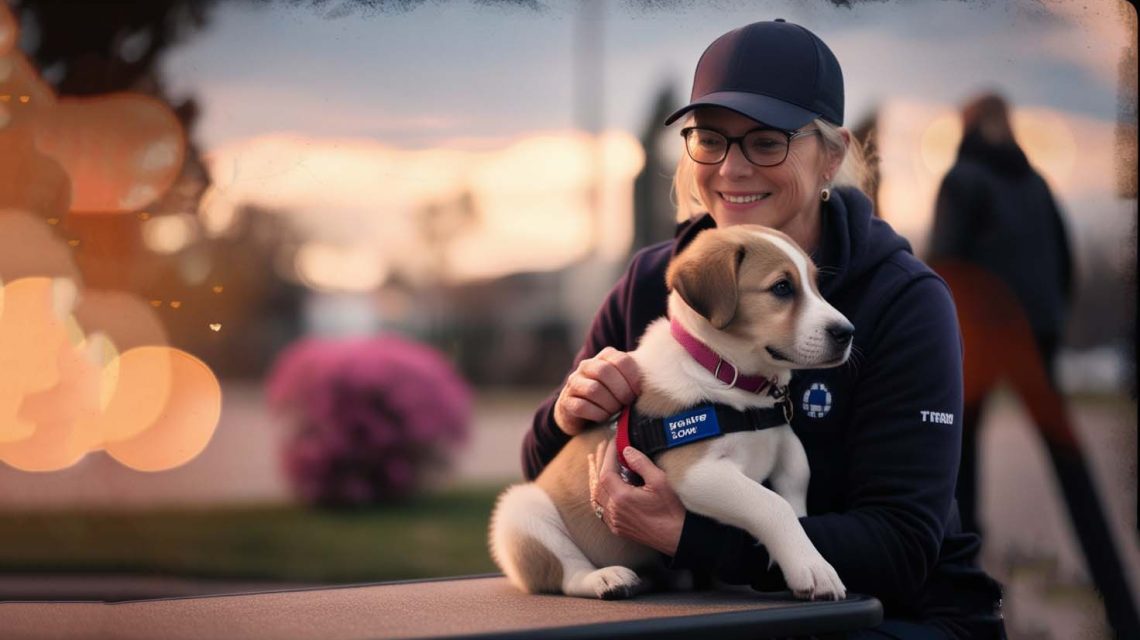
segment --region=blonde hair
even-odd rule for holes
[[[826,152],[833,154],[844,154],[840,167],[828,186],[849,186],[854,187],[865,193],[873,189],[872,178],[868,164],[867,151],[852,137],[850,145],[845,142],[841,128],[818,117],[814,122],[821,132],[820,137]],[[674,175],[672,196],[676,209],[677,220],[681,222],[709,210],[702,201],[696,183],[696,163],[682,149]],[[692,126],[693,118],[691,114],[686,120],[684,126]]]

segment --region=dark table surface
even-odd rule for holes
[[[843,601],[798,602],[786,594],[763,594],[745,590],[654,593],[623,601],[604,601],[519,593],[501,575],[464,578],[118,602],[14,601],[0,602],[0,634],[5,638],[107,638],[176,640],[186,638],[302,638],[339,639],[479,636],[483,637],[554,638],[715,637],[719,640],[821,634],[870,627],[882,620],[881,604],[872,597],[853,595]]]

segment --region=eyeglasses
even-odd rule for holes
[[[820,129],[814,128],[790,132],[769,128],[758,128],[747,132],[742,136],[730,137],[714,130],[697,127],[688,127],[681,130],[687,152],[691,159],[699,164],[712,165],[722,163],[725,159],[733,143],[738,144],[745,158],[754,165],[767,167],[779,165],[785,161],[788,155],[791,141],[796,138],[819,133]]]

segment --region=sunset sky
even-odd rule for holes
[[[590,159],[605,156],[602,256],[620,256],[628,240],[631,181],[643,163],[635,144],[658,90],[672,82],[678,104],[688,96],[693,68],[704,47],[719,34],[752,21],[782,17],[811,28],[833,48],[845,71],[849,127],[880,108],[884,176],[882,214],[919,247],[924,242],[934,191],[956,148],[956,107],[978,91],[999,88],[1017,108],[1017,128],[1027,152],[1058,191],[1080,242],[1112,237],[1129,223],[1136,201],[1123,202],[1114,196],[1122,55],[1136,38],[1135,13],[1123,2],[869,2],[842,9],[825,2],[616,2],[599,4],[599,19],[586,28],[579,2],[477,3],[455,0],[399,10],[354,9],[333,2],[323,8],[221,3],[208,28],[169,53],[163,65],[174,96],[194,95],[203,111],[193,135],[209,157],[215,190],[202,212],[220,226],[231,208],[247,202],[284,209],[326,249],[324,273],[335,279],[337,250],[347,271],[369,272],[381,282],[390,262],[415,260],[409,221],[417,207],[446,201],[472,191],[486,223],[454,244],[456,279],[559,266],[583,254],[590,235],[588,188],[594,176]],[[601,156],[576,130],[606,130]],[[591,35],[601,44],[588,51],[580,43]]]

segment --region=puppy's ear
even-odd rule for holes
[[[671,290],[676,291],[688,306],[707,319],[717,329],[724,329],[735,316],[738,299],[738,289],[737,278],[740,265],[745,255],[745,248],[741,245],[713,234],[702,233],[669,266],[666,276],[666,283]]]

